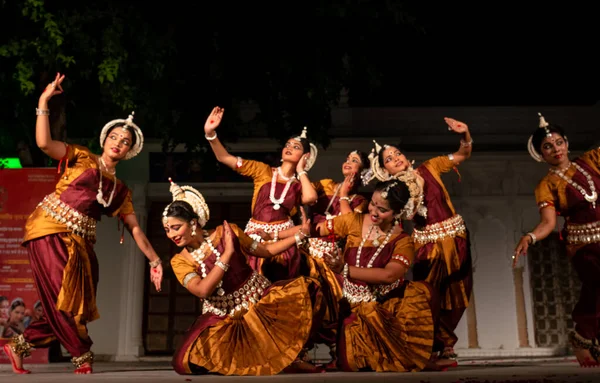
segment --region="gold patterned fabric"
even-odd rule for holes
[[[538,184],[535,190],[536,201],[539,209],[548,208],[554,209],[557,214],[565,218],[565,232],[568,256],[573,256],[581,249],[587,245],[600,242],[597,229],[600,221],[600,201],[597,201],[595,209],[587,202],[578,190],[556,174],[549,172]],[[597,189],[600,190],[600,147],[586,152],[578,158],[572,161],[577,163],[589,173]],[[570,166],[564,174],[569,179],[574,181],[590,194],[591,190],[586,179],[574,166]]]
[[[395,372],[418,371],[422,370],[431,357],[433,345],[434,322],[430,304],[431,298],[431,293],[427,285],[422,282],[411,282],[405,281],[406,286],[403,298],[392,298],[382,303],[376,302],[363,302],[352,306],[350,316],[344,320],[343,333],[346,369],[353,371],[368,369],[378,372]]]
[[[338,346],[339,360],[343,369],[347,371],[356,371],[367,369],[379,372],[390,371],[400,372],[421,370],[431,357],[434,339],[434,315],[432,311],[432,288],[427,282],[411,282],[400,279],[388,285],[366,283],[350,278],[344,281],[343,292],[345,298],[340,301],[340,314],[342,325]],[[331,226],[336,237],[346,238],[347,242],[344,254],[344,261],[350,265],[355,265],[359,247],[362,240],[362,229],[365,215],[356,213],[344,215],[334,218]],[[372,264],[372,268],[385,268],[390,261],[405,265],[404,260],[411,262],[414,258],[414,244],[412,238],[405,233],[392,235]],[[365,268],[377,249],[369,239],[361,249],[359,264]]]
[[[178,374],[215,373],[225,375],[273,375],[280,372],[294,361],[309,340],[322,314],[322,296],[319,283],[315,279],[307,277],[299,277],[294,279],[278,282],[269,286],[264,282],[252,292],[253,299],[249,300],[237,310],[230,310],[226,313],[213,310],[206,310],[186,334],[173,359],[173,366]],[[210,297],[211,306],[215,302],[222,302],[219,297],[228,299],[229,295],[252,284],[253,279],[259,275],[246,263],[246,256],[253,241],[236,226],[232,225],[236,250],[229,263],[230,267],[223,277],[223,294],[219,296],[219,288]],[[174,256],[170,262],[179,282],[183,284],[187,276],[194,273],[201,278],[197,263],[181,253]],[[211,238],[219,252],[223,252],[222,226],[218,226]],[[208,255],[203,261],[208,269],[207,274],[214,266],[214,255]]]
[[[60,161],[65,163],[64,171],[56,185],[54,193],[44,199],[29,217],[25,225],[24,247],[29,241],[54,234],[59,234],[66,247],[68,254],[68,260],[64,268],[61,291],[55,304],[58,310],[72,314],[78,323],[88,323],[100,317],[96,305],[96,288],[93,275],[94,271],[90,258],[95,240],[95,226],[103,214],[111,217],[134,214],[130,190],[118,178],[113,200],[108,207],[101,206],[96,199],[100,176],[103,180],[103,199],[108,200],[114,185],[112,175],[100,171],[96,156],[83,146],[75,145],[68,145],[65,157]],[[45,252],[47,257],[57,256],[50,247]],[[83,324],[79,331],[87,334]],[[93,221],[93,229],[89,225]]]

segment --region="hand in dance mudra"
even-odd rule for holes
[[[307,153],[303,155],[298,162],[296,168],[296,173],[298,174],[305,170],[306,165],[307,161],[310,156],[310,153]]]
[[[527,255],[528,247],[530,243],[531,238],[527,235],[524,235],[517,244],[514,255],[512,256],[513,260],[513,268],[515,268],[518,263],[519,258],[521,255],[525,256]]]
[[[220,124],[224,112],[224,108],[214,107],[207,119],[204,127],[205,135],[209,137],[213,136],[215,131]]]
[[[344,265],[344,260],[343,256],[342,249],[336,247],[335,253],[331,253],[325,252],[323,258],[325,262],[330,268],[330,269],[336,273],[341,273]]]
[[[465,133],[468,129],[468,125],[463,122],[456,120],[452,118],[445,117],[444,120],[447,124],[448,126],[448,130],[453,131],[460,134]]]
[[[64,93],[61,85],[65,78],[64,74],[57,73],[55,78],[53,82],[47,85],[47,86],[44,90],[40,96],[40,100],[46,102],[51,98],[56,95]]]
[[[224,252],[231,253],[235,252],[234,251],[233,231],[230,226],[226,220],[224,220],[223,223],[224,246]]]
[[[158,266],[150,268],[150,277],[151,281],[154,285],[157,291],[160,292],[161,290],[161,284],[163,276],[163,269],[162,264],[159,264]]]
[[[347,197],[349,193],[352,189],[354,185],[356,178],[356,173],[353,173],[347,176],[346,176],[340,188],[339,195],[341,197]]]

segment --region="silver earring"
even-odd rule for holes
[[[283,159],[280,159],[280,162],[283,162]]]
[[[192,230],[191,234],[193,238],[194,237],[196,236],[196,225],[194,225],[196,224],[192,225]]]

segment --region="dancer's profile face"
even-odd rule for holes
[[[116,127],[111,130],[108,134],[104,142],[103,150],[105,154],[110,158],[117,161],[122,160],[131,148],[132,144],[132,134],[130,129],[124,129],[120,127]]]
[[[407,169],[410,165],[405,155],[397,148],[393,146],[388,146],[384,149],[383,156],[383,161],[385,169],[392,175],[396,174]]]
[[[167,221],[164,225],[165,232],[168,238],[174,242],[177,246],[182,247],[188,245],[192,239],[192,224],[184,220],[174,217],[167,217]]]
[[[287,162],[298,163],[304,153],[304,149],[302,143],[298,141],[293,139],[289,139],[286,143],[282,151],[282,160]]]

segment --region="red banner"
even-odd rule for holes
[[[20,245],[24,234],[24,226],[27,219],[44,196],[52,192],[56,184],[58,176],[56,169],[50,168],[27,168],[25,169],[0,169],[0,346],[6,343],[13,335],[21,333],[33,321],[37,320],[43,312],[38,300],[38,296],[29,262],[29,258],[26,249]],[[27,359],[26,363],[48,363],[48,349],[37,349],[32,351],[32,356]],[[10,363],[5,354],[0,351],[0,363]]]

